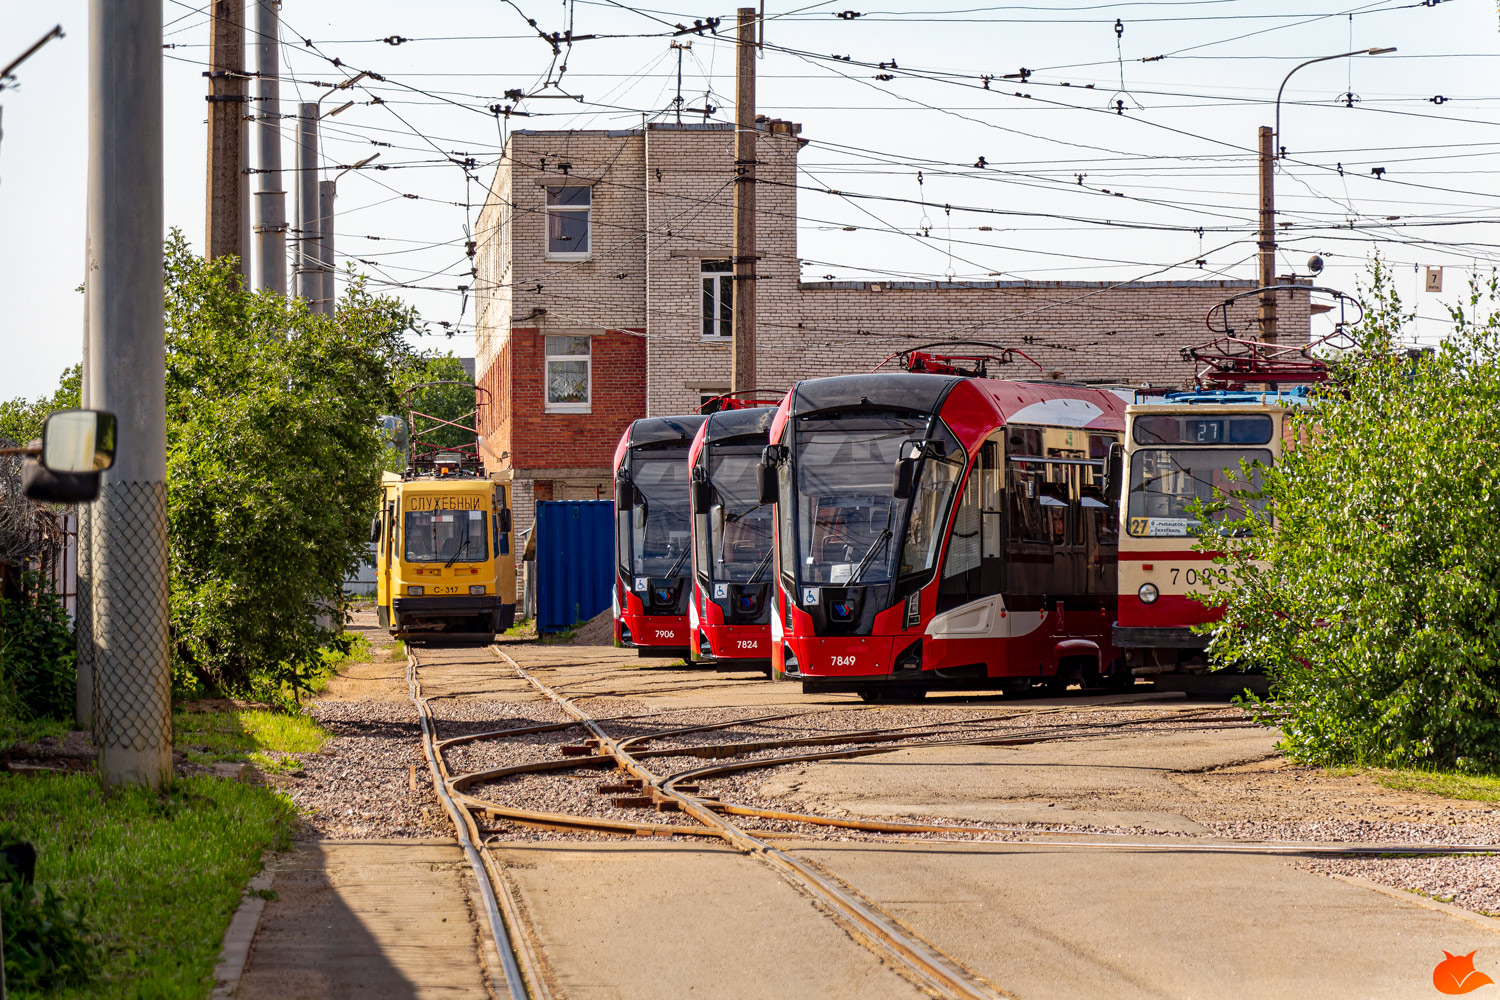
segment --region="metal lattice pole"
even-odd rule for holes
[[[107,472],[93,513],[92,538],[94,669],[93,720],[99,747],[99,776],[104,786],[143,785],[158,789],[171,775],[170,683],[168,637],[165,456],[162,0],[90,0],[89,75],[89,323],[90,357],[98,371],[92,404],[117,415],[119,440],[114,467]]]

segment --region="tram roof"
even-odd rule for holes
[[[704,440],[710,443],[740,437],[767,434],[777,409],[774,405],[717,411],[708,415],[704,427]]]
[[[424,475],[419,477],[409,478],[397,481],[384,481],[386,487],[401,487],[404,491],[442,493],[465,492],[490,492],[494,487],[494,482],[488,478],[472,476],[436,476]]]
[[[628,447],[667,444],[678,442],[685,447],[690,444],[706,417],[699,414],[641,418],[632,423],[627,436]]]
[[[1311,401],[1310,386],[1299,385],[1285,390],[1265,391],[1221,390],[1196,390],[1167,393],[1158,397],[1137,398],[1135,405],[1301,405]]]
[[[938,412],[953,391],[974,392],[994,408],[999,421],[1081,427],[1123,423],[1124,400],[1116,393],[1094,387],[1055,382],[1035,382],[939,375],[884,372],[799,381],[792,393],[790,413],[794,416],[820,411],[859,407],[904,409],[927,413]]]

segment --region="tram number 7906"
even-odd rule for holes
[[[1180,568],[1174,568],[1170,569],[1173,585],[1178,584],[1180,575],[1184,584],[1191,586],[1200,585],[1228,584],[1228,571],[1224,568],[1216,567],[1202,569],[1188,568],[1184,570]]]

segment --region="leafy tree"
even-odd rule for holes
[[[444,381],[464,383],[460,385],[433,386],[411,394],[411,406],[415,411],[473,427],[473,418],[466,416],[476,409],[476,394],[471,381],[457,356],[433,351],[414,354],[403,363],[396,375],[396,388],[405,403],[407,390],[420,383]],[[456,428],[437,424],[434,420],[417,417],[418,438],[442,449],[474,444],[474,436]],[[404,419],[407,415],[404,408],[400,414]]]
[[[54,410],[77,408],[80,404],[81,365],[75,364],[64,370],[57,390],[50,396],[41,396],[32,402],[20,396],[0,404],[0,438],[22,444],[41,436],[43,424],[47,415]]]
[[[34,571],[26,570],[21,573],[15,596],[0,596],[0,719],[10,717],[24,720],[48,718],[59,719],[71,717],[74,707],[76,678],[74,669],[75,655],[73,632],[66,611],[46,580]]]
[[[1284,748],[1296,759],[1325,764],[1450,767],[1468,771],[1500,771],[1500,435],[1500,284],[1472,282],[1466,307],[1453,308],[1454,330],[1435,351],[1410,355],[1399,348],[1412,314],[1404,310],[1385,267],[1377,260],[1365,299],[1370,313],[1358,332],[1361,348],[1336,362],[1332,384],[1290,417],[1291,441],[1254,496],[1275,512],[1274,531],[1249,504],[1245,520],[1201,528],[1201,547],[1231,550],[1224,560],[1233,568],[1225,615],[1209,647],[1215,662],[1264,669],[1272,691],[1254,710],[1282,727]]]
[[[243,290],[228,260],[203,261],[176,231],[166,247],[168,518],[174,675],[179,685],[201,680],[230,691],[256,687],[273,694],[302,689],[320,665],[319,650],[338,634],[341,584],[365,554],[385,448],[375,421],[397,405],[392,379],[410,358],[402,333],[416,323],[415,313],[396,299],[371,296],[360,281],[353,282],[332,318],[311,314],[303,301]]]

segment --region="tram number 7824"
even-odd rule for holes
[[[1228,584],[1228,573],[1227,569],[1220,567],[1198,569],[1194,568],[1174,568],[1170,570],[1172,582],[1175,586],[1180,581],[1189,586],[1201,585]]]

